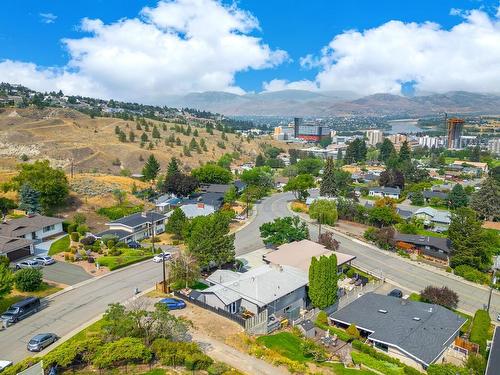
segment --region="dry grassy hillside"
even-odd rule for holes
[[[164,168],[172,156],[179,158],[184,166],[192,168],[211,160],[216,160],[226,152],[240,151],[241,162],[254,159],[259,150],[259,143],[264,142],[274,144],[272,140],[253,140],[249,142],[238,138],[233,134],[227,134],[228,140],[224,141],[226,149],[218,148],[217,142],[222,141],[220,132],[215,130],[213,135],[208,134],[204,128],[198,128],[199,136],[195,139],[199,142],[204,137],[208,151],[201,154],[193,152],[191,157],[183,156],[183,145],[188,145],[192,137],[171,130],[172,124],[168,124],[165,132],[157,121],[162,138],[153,140],[155,147],[151,150],[140,147],[140,137],[143,131],[136,129],[136,122],[112,118],[92,118],[73,110],[53,108],[41,109],[30,108],[24,109],[15,109],[11,108],[0,111],[0,169],[8,170],[13,169],[23,155],[29,156],[29,160],[49,159],[54,166],[62,167],[68,171],[73,159],[75,173],[96,172],[111,174],[119,174],[121,169],[127,169],[134,173],[140,172],[147,158],[152,152]],[[116,125],[128,135],[131,130],[136,134],[136,142],[120,142],[115,132]],[[166,146],[165,139],[172,133],[181,140],[181,145]],[[151,127],[147,137],[152,140]],[[118,158],[122,165],[115,165]]]

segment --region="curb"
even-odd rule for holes
[[[352,241],[356,243],[364,246],[383,254],[388,255],[392,257],[397,258],[411,265],[416,266],[434,273],[465,284],[477,288],[481,289],[485,291],[489,291],[491,289],[483,285],[471,282],[453,274],[442,271],[435,269],[431,266],[424,265],[419,262],[412,261],[396,255],[391,252],[383,250],[371,244],[350,236],[346,234],[335,229],[328,225],[322,225],[323,228],[340,236],[347,238]],[[304,221],[312,225],[318,225],[312,221],[308,218],[302,217],[304,216],[299,213],[292,212],[290,202],[287,206],[289,211],[293,214],[300,217]],[[493,290],[493,293],[500,296],[500,292]]]
[[[57,340],[55,343],[44,350],[35,354],[34,357],[44,356],[73,337],[80,332],[87,328],[91,325],[103,318],[104,312],[96,316],[68,333]],[[155,287],[151,287],[130,298],[123,302],[125,304],[130,302],[138,298],[143,296],[152,291],[155,290]]]
[[[242,230],[253,222],[257,215],[257,210],[258,209],[254,208],[251,215],[247,220],[241,227],[237,228],[233,231],[230,231],[229,234],[234,234]]]

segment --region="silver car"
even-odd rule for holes
[[[52,257],[48,256],[38,256],[32,259],[42,265],[50,265],[55,263],[55,261]]]
[[[27,350],[33,352],[37,352],[41,351],[45,348],[54,343],[58,338],[58,336],[53,333],[41,333],[43,334],[38,334],[31,339],[28,343],[27,348]]]
[[[42,265],[37,262],[38,261],[32,260],[26,260],[16,264],[15,268],[18,269],[31,268],[38,269],[42,268]]]

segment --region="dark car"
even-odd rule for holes
[[[28,343],[27,345],[27,349],[28,351],[37,352],[41,351],[56,341],[57,341],[58,337],[58,336],[53,333],[41,333],[43,334],[38,334],[31,339]]]
[[[175,298],[165,298],[159,301],[159,302],[166,305],[170,311],[171,310],[182,309],[186,307],[186,303],[182,300]]]
[[[25,299],[10,306],[8,310],[3,313],[0,317],[0,319],[4,320],[10,323],[14,323],[27,317],[39,311],[40,309],[40,299],[35,297],[29,297]]]
[[[401,290],[397,289],[393,289],[388,295],[389,296],[398,298],[402,298],[403,296],[403,292]]]
[[[137,249],[141,248],[141,244],[135,241],[130,241],[132,242],[127,243],[128,247],[133,249]]]

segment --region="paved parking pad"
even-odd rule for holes
[[[64,262],[57,262],[51,265],[45,266],[42,269],[44,275],[44,279],[61,284],[73,285],[78,283],[92,278],[93,276],[89,274],[82,268],[76,265]]]

